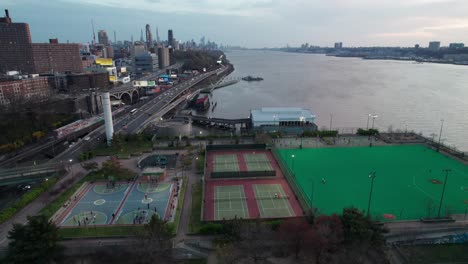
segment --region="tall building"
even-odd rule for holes
[[[149,50],[149,48],[153,47],[153,41],[150,25],[148,24],[146,24],[146,44],[148,48]]]
[[[28,74],[55,72],[63,72],[67,71],[74,72],[81,72],[82,70],[79,47],[79,44],[59,44],[57,39],[51,39],[49,44],[45,43],[32,43],[28,24],[24,23],[12,23],[7,9],[5,11],[6,17],[0,19],[0,72],[15,70]]]
[[[450,43],[449,46],[450,49],[463,49],[464,47],[464,43]]]
[[[160,43],[160,39],[158,29],[158,27],[156,27],[156,41],[159,46]]]
[[[106,31],[104,30],[99,30],[98,33],[98,40],[99,44],[101,44],[105,46],[106,46],[110,45],[108,36]]]
[[[343,43],[341,42],[337,42],[334,44],[334,48],[337,49],[342,49],[343,47]]]
[[[161,69],[169,66],[170,65],[169,48],[163,47],[159,47],[157,51],[158,55],[159,63],[159,68]]]
[[[81,58],[80,55],[80,48],[79,44],[67,44],[53,43],[49,44],[45,43],[31,43],[32,49],[32,58],[34,62],[35,69],[34,73],[38,73],[40,74],[44,73],[65,72],[74,72],[78,73],[83,71]]]
[[[143,73],[151,73],[157,70],[158,68],[158,58],[155,54],[147,52],[147,53],[139,55],[135,57],[135,72],[138,76],[139,75]]]
[[[168,32],[168,46],[169,46],[173,47],[174,45],[174,40],[173,33],[172,29],[169,29]]]
[[[29,26],[27,23],[13,23],[9,15],[8,10],[5,10],[5,17],[0,18],[0,72],[5,72],[15,70],[25,73],[34,73],[34,62],[32,59],[31,38]]]
[[[431,50],[436,51],[440,49],[440,43],[441,45],[440,41],[432,41],[428,43],[430,44],[429,45],[428,49]]]

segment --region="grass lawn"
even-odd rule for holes
[[[132,236],[143,229],[143,226],[114,226],[98,227],[94,227],[91,225],[85,228],[61,228],[59,232],[63,238],[69,238],[92,237],[101,237],[122,236]]]
[[[129,142],[123,141],[121,148],[117,148],[115,144],[110,147],[109,148],[106,144],[102,144],[92,151],[98,156],[103,156],[116,155],[120,158],[128,158],[132,154],[145,152],[152,151],[152,141],[133,142]]]
[[[353,206],[363,210],[367,210],[371,183],[374,183],[370,210],[373,217],[386,222],[390,218],[397,220],[412,220],[424,217],[437,217],[439,202],[447,174],[446,190],[441,211],[441,216],[456,213],[463,213],[468,202],[468,166],[423,145],[396,145],[394,146],[354,147],[344,147],[301,149],[283,149],[279,150],[283,160],[293,173],[296,182],[312,205],[324,214],[341,213],[343,208]],[[373,180],[368,176],[375,172]]]
[[[193,186],[192,197],[192,204],[190,216],[189,228],[189,232],[192,233],[198,233],[200,229],[203,225],[201,221],[201,217],[202,195],[202,183],[198,183]]]
[[[185,192],[187,185],[187,178],[186,176],[183,180],[183,183],[181,187],[180,193],[178,199],[178,203],[177,205],[175,218],[174,223],[176,233],[178,232],[179,224],[181,216],[181,211],[183,207]]]
[[[401,250],[412,264],[419,264],[442,263],[468,263],[468,244],[450,244],[430,245],[426,245],[408,246],[400,247]]]

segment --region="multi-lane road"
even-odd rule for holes
[[[141,132],[150,122],[156,120],[171,109],[177,106],[180,101],[172,102],[183,93],[195,85],[201,82],[207,78],[214,75],[218,75],[228,70],[228,67],[222,67],[215,70],[198,75],[189,80],[176,85],[169,89],[150,99],[133,113],[128,113],[114,120],[114,133],[124,133],[129,134]],[[87,149],[91,149],[99,144],[105,136],[105,127],[103,126],[88,134],[87,139],[89,140],[82,140],[78,142],[58,155],[53,160],[54,162],[62,160],[73,160],[78,154]]]

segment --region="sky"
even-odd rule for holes
[[[90,42],[92,38],[91,20],[93,19],[96,31],[103,29],[107,31],[112,41],[114,30],[118,40],[129,40],[133,34],[135,40],[140,40],[140,31],[150,24],[154,35],[158,26],[160,39],[167,39],[167,29],[173,29],[175,38],[182,41],[194,39],[197,43],[202,36],[218,43],[243,46],[250,48],[297,46],[303,43],[322,46],[333,46],[333,42],[343,42],[344,47],[375,46],[412,46],[416,43],[426,47],[429,41],[438,40],[445,46],[452,42],[463,42],[468,44],[468,0],[124,0],[1,0],[0,9],[9,9],[13,21],[29,23],[33,42],[46,42],[50,38],[58,38],[62,42]]]

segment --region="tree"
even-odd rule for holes
[[[135,251],[140,262],[138,263],[172,263],[171,259],[172,239],[175,235],[175,231],[174,226],[161,219],[156,215],[152,215],[149,223],[144,225],[143,231],[137,235],[137,241]]]
[[[102,163],[102,170],[105,175],[114,175],[118,173],[122,168],[120,163],[118,159],[114,156]]]
[[[96,162],[89,162],[87,163],[83,163],[81,164],[84,169],[88,171],[94,171],[98,169],[98,163]]]
[[[60,239],[59,234],[59,228],[52,222],[48,220],[45,216],[40,215],[38,216],[28,216],[28,224],[13,224],[13,229],[9,232],[8,237],[10,241],[8,246],[7,259],[10,263],[52,263],[59,260],[62,256],[63,248],[58,243]]]
[[[314,252],[317,264],[322,263],[325,258],[331,253],[337,250],[339,246],[343,241],[343,226],[339,217],[335,214],[331,216],[321,216],[316,218],[313,229],[313,239],[311,240],[313,252]],[[329,261],[325,261],[325,263]]]
[[[384,235],[387,231],[383,226],[375,222],[369,217],[365,216],[363,212],[356,208],[345,208],[340,218],[343,225],[344,235],[344,241],[347,243],[368,243],[374,246],[380,246],[384,245],[385,241]]]
[[[313,230],[311,225],[303,218],[287,218],[279,228],[278,235],[279,235],[278,239],[282,240],[286,245],[293,253],[297,259],[303,250],[312,240],[314,236]]]

